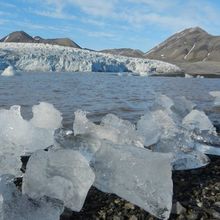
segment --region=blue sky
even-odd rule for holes
[[[33,36],[39,35],[45,38],[68,37],[72,39],[81,46],[84,47],[98,50],[108,48],[118,48],[127,47],[147,51],[174,33],[189,27],[200,26],[213,35],[220,35],[220,0],[0,0],[0,27],[1,25],[0,38],[15,30],[23,30]]]

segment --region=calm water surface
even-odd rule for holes
[[[63,113],[64,121],[64,126],[71,127],[73,120],[73,114],[75,110],[82,109],[90,112],[89,117],[93,120],[97,122],[107,113],[113,113],[123,118],[135,122],[142,115],[158,93],[162,93],[172,97],[183,95],[197,104],[199,109],[205,110],[212,120],[216,120],[220,121],[220,111],[212,108],[212,99],[208,92],[214,90],[220,90],[220,79],[206,79],[169,77],[149,77],[127,76],[120,76],[111,73],[21,73],[21,75],[12,77],[4,77],[0,76],[0,108],[7,108],[13,105],[22,105],[22,115],[26,118],[31,118],[31,107],[41,101],[45,101],[53,104]]]

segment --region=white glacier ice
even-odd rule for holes
[[[9,67],[5,68],[1,75],[4,76],[14,76],[15,72],[14,74],[14,70],[12,66],[7,66]]]
[[[16,187],[13,182],[13,176],[8,175],[4,175],[0,177],[0,219],[3,220],[59,220],[60,216],[63,211],[63,204],[57,201],[44,198],[40,200],[33,200],[22,194]]]
[[[58,199],[64,202],[64,205],[74,211],[80,211],[83,205],[89,189],[94,182],[95,176],[93,172],[89,166],[88,162],[79,152],[71,150],[65,149],[60,149],[55,151],[53,150],[46,151],[40,150],[31,155],[27,165],[26,172],[23,178],[22,192],[26,194],[33,199],[37,199],[46,196],[53,198]]]
[[[189,74],[185,74],[185,78],[193,78],[193,76]]]
[[[161,219],[168,219],[171,210],[173,190],[171,166],[170,164],[171,160],[171,156],[168,154],[154,153],[146,149],[127,145],[121,145],[113,144],[109,142],[103,141],[101,148],[95,154],[91,164],[95,173],[95,186],[102,191],[115,194],[135,204]]]
[[[214,106],[219,107],[220,107],[220,91],[211,91],[209,94],[215,98],[214,102]]]
[[[174,65],[161,61],[145,59],[135,58],[131,58],[120,56],[107,54],[80,49],[77,49],[69,47],[65,47],[54,45],[41,44],[27,43],[0,43],[0,57],[2,58],[0,64],[0,69],[4,68],[9,63],[14,66],[17,70],[24,71],[40,71],[44,72],[48,71],[67,72],[131,72],[136,73],[140,75],[147,75],[151,72],[151,68],[156,69],[156,72],[161,73],[181,72],[180,68]]]

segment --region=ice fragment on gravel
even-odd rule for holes
[[[157,143],[161,135],[161,131],[160,127],[158,123],[153,116],[153,115],[150,111],[146,113],[145,114],[145,115],[141,117],[139,121],[137,123],[137,131],[139,135],[143,137],[144,141],[144,145],[146,146],[150,146],[153,144]]]
[[[203,131],[208,131],[210,133],[216,133],[216,129],[214,127],[212,123],[208,117],[203,111],[193,110],[190,113],[183,118],[182,123],[185,128],[191,130],[198,130],[202,132]]]
[[[170,161],[171,162],[170,154],[154,153],[145,149],[127,145],[117,145],[103,141],[103,145],[101,147],[96,153],[91,163],[96,176],[94,185],[99,189],[105,192],[114,193],[123,198],[135,204],[161,219],[168,219],[171,210],[172,202],[173,187],[171,175],[172,176]]]
[[[117,116],[110,114],[106,116],[102,119],[102,121],[101,125],[97,125],[87,119],[86,114],[86,112],[79,110],[75,112],[75,120],[73,126],[74,133],[75,135],[80,134],[84,134],[91,135],[97,138],[101,139],[105,139],[114,142],[112,143],[127,144],[132,144],[138,147],[143,147],[143,143],[144,141],[143,137],[139,136],[137,132],[136,131],[135,126],[133,125],[129,122],[118,118]]]
[[[46,196],[53,198],[58,199],[64,202],[64,205],[74,211],[80,211],[84,203],[87,193],[94,181],[95,177],[93,172],[89,166],[87,161],[79,152],[71,150],[65,150],[61,149],[56,151],[50,150],[48,152],[41,150],[34,153],[30,158],[27,165],[26,172],[24,175],[22,188],[24,193],[34,199],[39,198]]]
[[[5,175],[0,177],[0,219],[3,220],[55,220],[59,220],[60,216],[63,211],[63,204],[55,200],[51,200],[44,198],[37,200],[33,200],[22,194],[16,187],[13,182],[13,176]]]

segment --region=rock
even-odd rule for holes
[[[220,208],[220,200],[219,202],[215,202],[214,205]]]
[[[198,218],[198,213],[194,212],[190,212],[187,216],[187,220],[197,220]]]
[[[177,201],[177,202],[173,204],[172,209],[171,213],[172,211],[172,214],[180,215],[186,213],[186,209],[182,206],[180,202]]]
[[[133,204],[129,203],[126,203],[125,205],[125,209],[132,209],[133,210],[135,208]]]
[[[215,211],[217,210],[212,210],[211,212],[213,217],[216,219],[220,219],[220,212]]]
[[[138,219],[135,215],[131,215],[133,216],[129,217],[129,220],[138,220]]]
[[[113,220],[120,220],[122,219],[118,216],[113,216]]]

